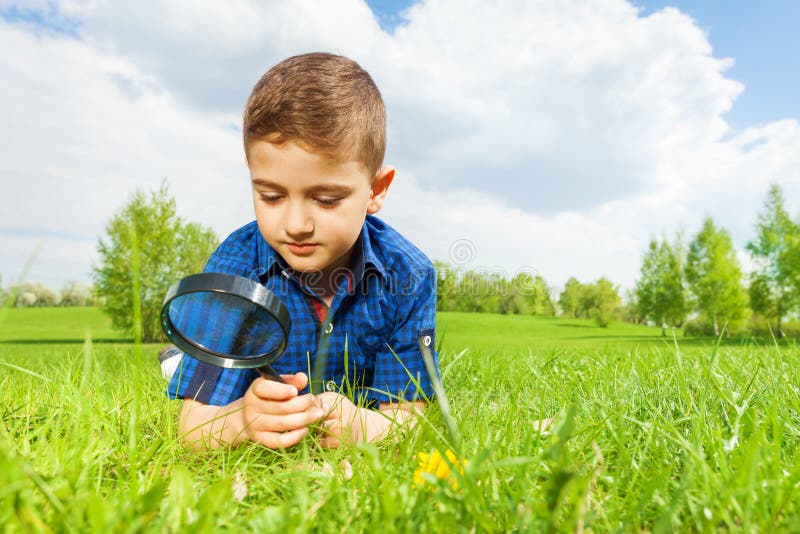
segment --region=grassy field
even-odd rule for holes
[[[392,443],[355,446],[333,451],[316,449],[311,438],[288,451],[272,451],[254,446],[197,455],[182,450],[175,425],[176,403],[167,402],[155,358],[156,346],[133,347],[94,309],[11,310],[0,327],[0,526],[3,531],[326,531],[633,531],[797,531],[800,527],[800,347],[755,340],[733,340],[718,346],[711,340],[661,338],[659,329],[618,324],[604,330],[584,321],[449,313],[438,317],[443,377],[461,442],[448,435],[437,407],[430,408],[417,430]],[[451,479],[425,475],[422,486],[413,483],[419,453],[453,450],[462,470],[451,465]],[[540,432],[534,421],[556,417],[548,432]]]

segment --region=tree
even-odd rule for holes
[[[456,311],[456,293],[458,290],[458,284],[457,273],[447,262],[438,261],[434,261],[434,266],[437,272],[437,311]]]
[[[498,304],[500,313],[513,314],[545,315],[550,316],[554,315],[554,308],[548,287],[544,278],[540,275],[535,276],[526,272],[520,272],[510,280],[504,283],[504,289],[501,293],[501,297]]]
[[[747,299],[741,283],[742,274],[729,234],[723,229],[717,229],[709,216],[705,220],[701,230],[690,244],[685,269],[685,274],[697,311],[705,315],[713,326],[714,334],[719,336],[721,324],[735,324],[744,318]]]
[[[111,317],[113,327],[132,333],[143,341],[154,341],[163,339],[159,321],[160,307],[168,287],[184,276],[201,270],[205,261],[217,246],[218,241],[213,231],[193,223],[187,223],[177,216],[175,202],[169,195],[166,185],[162,184],[161,188],[148,194],[138,190],[128,204],[112,217],[106,226],[107,239],[97,242],[101,266],[93,268],[93,277],[97,294],[106,301],[101,306]]]
[[[92,289],[90,285],[76,282],[74,280],[66,283],[61,291],[61,300],[60,305],[66,307],[73,306],[86,306],[90,305],[92,298]]]
[[[675,246],[670,245],[664,237],[660,243],[652,239],[643,259],[640,278],[636,284],[636,295],[638,303],[639,311],[643,317],[662,327],[662,336],[666,335],[666,326],[679,326],[685,320],[687,311],[681,259],[682,253],[680,242],[676,242]]]
[[[561,292],[558,303],[562,314],[574,318],[578,318],[581,308],[581,296],[584,291],[584,287],[582,283],[578,281],[575,277],[570,277],[566,283],[563,291]]]
[[[756,225],[756,238],[746,245],[758,268],[751,274],[749,290],[751,309],[769,319],[775,318],[777,337],[783,337],[782,318],[796,309],[800,300],[800,254],[796,251],[800,245],[800,224],[792,221],[785,209],[783,192],[779,185],[773,184],[768,192],[763,211],[759,213]]]
[[[623,321],[635,324],[639,324],[643,322],[643,319],[639,305],[636,289],[627,289],[622,299],[622,306],[620,310],[621,314],[620,319]]]
[[[7,306],[26,307],[50,307],[59,305],[61,299],[60,295],[41,283],[26,282],[20,285],[13,285],[7,290],[6,298],[10,299]]]
[[[601,277],[595,283],[585,286],[582,297],[582,306],[587,316],[593,318],[598,325],[603,328],[607,327],[617,314],[621,304],[621,299],[619,295],[618,288],[611,283],[608,279]]]
[[[503,314],[528,314],[532,312],[532,307],[529,302],[535,295],[534,279],[529,273],[519,273],[507,283],[502,293],[498,303],[499,308],[498,311]]]

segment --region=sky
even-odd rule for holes
[[[357,0],[115,2],[100,0],[0,1],[0,238],[0,274],[4,287],[23,276],[58,289],[67,281],[89,281],[107,221],[139,190],[156,189],[165,179],[183,218],[212,227],[221,239],[254,217],[241,141],[241,113],[252,85],[271,65],[290,55],[319,50],[348,55],[369,71],[382,91],[388,113],[387,163],[397,166],[397,175],[380,216],[430,256],[458,267],[510,275],[535,271],[557,289],[572,275],[587,283],[604,275],[623,289],[634,286],[648,240],[661,237],[691,239],[708,215],[730,232],[745,270],[752,265],[745,248],[771,182],[783,186],[792,215],[800,213],[800,71],[797,2],[589,0],[364,2]]]

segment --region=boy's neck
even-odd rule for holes
[[[298,277],[300,281],[317,295],[330,307],[334,297],[342,280],[342,274],[344,269],[348,269],[352,274],[353,257],[356,246],[353,246],[340,260],[324,269],[320,276],[316,273],[309,273],[306,277],[306,273],[298,273]]]

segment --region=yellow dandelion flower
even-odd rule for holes
[[[451,471],[451,466],[455,467],[459,473],[463,473],[463,469],[460,462],[452,451],[448,449],[444,454],[449,462],[444,459],[437,449],[430,453],[418,452],[417,457],[419,461],[419,466],[414,473],[413,482],[416,487],[426,487],[429,483],[423,476],[424,473],[429,473],[440,479],[447,481],[453,490],[458,489],[458,482],[457,477]]]

